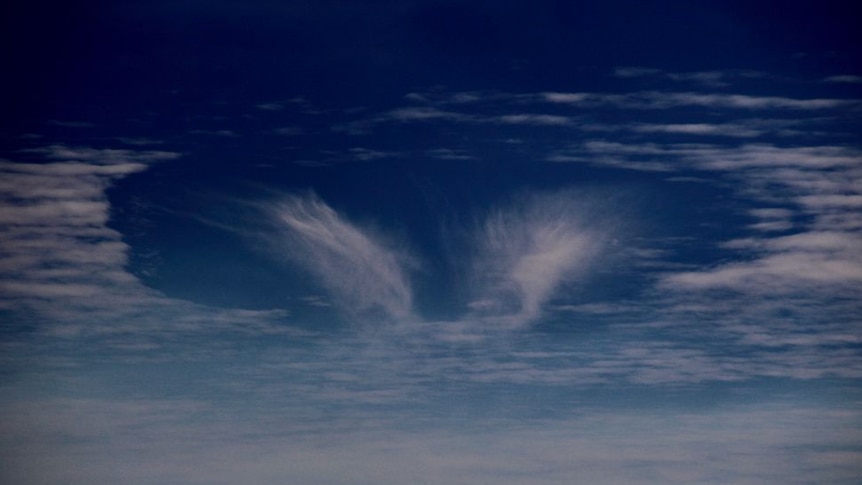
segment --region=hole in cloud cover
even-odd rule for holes
[[[228,185],[224,191],[201,193],[193,189],[179,199],[137,204],[134,200],[116,201],[115,224],[132,246],[131,270],[143,281],[170,296],[219,307],[254,309],[288,309],[295,324],[317,324],[440,321],[470,323],[472,328],[518,328],[538,319],[555,297],[570,302],[591,289],[585,282],[614,239],[619,237],[619,208],[626,205],[608,190],[575,188],[545,190],[502,187],[490,198],[471,190],[456,212],[448,203],[450,198],[464,195],[459,191],[441,196],[429,186],[414,190],[410,204],[392,207],[392,198],[374,194],[360,200],[342,200],[336,187],[322,186],[321,193],[293,188],[286,192],[269,191],[260,182],[240,189]]]

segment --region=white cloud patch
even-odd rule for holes
[[[412,259],[381,236],[348,220],[314,195],[288,195],[266,209],[275,223],[272,227],[273,234],[261,235],[270,243],[270,249],[283,257],[300,264],[325,286],[346,312],[365,319],[370,313],[373,317],[399,320],[412,320],[412,291],[407,269],[412,263]]]
[[[44,320],[45,324],[39,329],[43,335],[58,337],[125,335],[128,340],[113,340],[112,345],[131,348],[165,333],[244,326],[266,332],[268,320],[280,312],[245,312],[241,310],[214,310],[171,299],[145,286],[126,270],[129,248],[118,232],[108,227],[111,208],[105,192],[115,181],[145,170],[153,163],[179,158],[180,154],[166,151],[141,151],[52,145],[23,151],[28,157],[39,156],[40,162],[0,160],[0,309]]]
[[[844,83],[857,84],[862,83],[862,76],[856,75],[837,75],[833,76],[830,76],[823,79],[824,82],[833,83]]]
[[[614,70],[614,76],[618,78],[649,78],[661,80],[668,80],[680,82],[691,82],[703,85],[709,87],[722,87],[729,86],[733,80],[743,79],[760,78],[766,76],[762,72],[746,70],[726,70],[706,71],[684,72],[670,72],[659,69],[639,67],[619,67]]]
[[[746,291],[775,290],[786,291],[800,284],[858,284],[862,275],[862,258],[858,257],[860,220],[858,210],[862,205],[860,178],[862,178],[862,151],[844,145],[778,146],[770,144],[746,144],[735,147],[706,144],[681,144],[625,143],[596,140],[585,142],[552,156],[551,160],[587,163],[637,170],[689,171],[694,170],[719,173],[728,180],[736,181],[736,191],[748,201],[767,204],[772,207],[751,208],[749,214],[759,220],[748,227],[759,235],[743,248],[736,240],[724,246],[753,252],[749,258],[699,270],[668,274],[664,279],[664,284],[680,288],[699,289],[725,287]],[[770,233],[795,230],[796,234],[770,237]],[[837,241],[844,245],[828,247]]]
[[[476,237],[476,260],[473,267],[476,298],[469,304],[475,314],[504,325],[519,326],[534,320],[540,316],[544,305],[560,288],[563,283],[572,281],[583,275],[599,254],[607,234],[595,227],[593,209],[569,191],[549,194],[535,194],[525,197],[508,207],[491,212],[478,229]]]
[[[465,150],[460,149],[442,148],[426,150],[425,155],[431,158],[446,160],[470,160],[475,157]]]
[[[517,124],[541,126],[568,126],[571,122],[570,118],[565,116],[545,114],[524,113],[522,114],[514,114],[504,115],[494,118],[494,120],[504,124]]]
[[[55,160],[69,158],[73,160],[44,163],[27,163],[0,161],[0,199],[3,203],[0,215],[2,249],[0,253],[0,287],[3,295],[0,306],[12,309],[27,307],[41,311],[67,311],[71,306],[67,300],[85,297],[87,301],[77,302],[74,306],[91,305],[109,300],[126,301],[134,294],[146,299],[147,291],[138,291],[131,276],[124,271],[128,248],[121,240],[120,234],[108,228],[109,206],[104,191],[112,181],[146,169],[151,162],[176,158],[179,154],[153,151],[103,150],[56,145],[27,151]]]
[[[858,100],[820,98],[816,99],[800,99],[784,97],[758,96],[738,94],[687,92],[672,92],[642,91],[630,93],[618,94],[577,92],[579,93],[551,92],[541,93],[535,96],[535,100],[558,104],[566,104],[581,107],[609,107],[639,109],[666,109],[682,107],[697,107],[752,110],[759,109],[775,109],[804,111],[843,108],[860,105]]]
[[[597,214],[603,211],[585,195],[564,191],[552,193],[531,193],[519,198],[506,207],[491,211],[483,220],[469,231],[468,239],[472,246],[466,272],[469,276],[468,314],[461,319],[438,328],[441,333],[447,328],[478,321],[495,323],[501,329],[520,327],[539,318],[549,300],[566,284],[575,283],[587,274],[611,236],[612,225],[606,218],[599,227]],[[271,253],[301,266],[329,291],[331,297],[349,317],[364,322],[374,319],[392,322],[412,322],[418,332],[423,324],[413,313],[413,290],[410,279],[410,271],[418,268],[415,258],[376,231],[352,222],[314,195],[286,195],[276,202],[255,204],[268,214],[271,221],[258,235]]]

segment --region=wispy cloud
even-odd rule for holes
[[[772,133],[783,134],[791,134],[796,132],[788,131],[788,127],[799,123],[798,121],[784,120],[742,120],[742,121],[723,123],[685,123],[663,124],[637,124],[620,127],[638,133],[660,133],[699,136],[715,136],[739,138],[752,138]]]
[[[459,149],[441,148],[429,150],[425,152],[426,156],[433,158],[444,160],[469,160],[475,158],[464,150]]]
[[[517,114],[510,114],[492,118],[490,120],[505,124],[517,124],[541,126],[565,126],[570,124],[572,120],[568,117],[559,115],[528,113],[521,113]]]
[[[470,255],[466,262],[469,283],[467,287],[468,311],[460,320],[438,327],[438,333],[461,332],[460,325],[480,321],[494,324],[500,329],[518,328],[539,318],[550,299],[566,285],[579,283],[600,255],[614,232],[613,223],[606,217],[600,226],[597,222],[604,210],[586,194],[577,194],[572,190],[550,193],[527,193],[510,204],[488,212],[481,222],[469,229],[465,240],[470,248],[448,248],[455,251],[467,250]],[[413,290],[410,280],[410,271],[417,268],[416,258],[375,231],[352,222],[313,194],[283,196],[275,202],[256,202],[255,206],[265,211],[270,221],[257,235],[270,253],[298,265],[315,277],[347,316],[360,321],[375,319],[396,322],[410,322],[421,335],[425,324],[413,312]]]
[[[145,286],[127,270],[129,247],[118,232],[108,227],[111,208],[105,192],[115,181],[146,170],[154,163],[176,159],[181,154],[167,151],[143,151],[53,145],[24,151],[27,158],[38,157],[38,162],[0,161],[0,309],[47,320],[39,332],[57,337],[72,337],[82,335],[125,335],[129,338],[121,343],[129,348],[156,338],[161,332],[240,327],[263,329],[274,314],[210,309],[171,299]]]
[[[859,228],[858,210],[862,205],[859,181],[862,155],[857,149],[838,145],[783,147],[767,144],[748,144],[732,147],[703,144],[665,144],[592,141],[580,144],[555,156],[552,160],[589,163],[636,170],[697,171],[717,172],[728,179],[738,181],[737,191],[749,201],[768,205],[752,208],[750,214],[758,221],[748,228],[757,232],[756,241],[743,245],[734,240],[725,246],[752,252],[751,256],[743,260],[694,271],[669,274],[663,281],[681,288],[731,287],[743,291],[773,288],[789,289],[802,284],[848,284],[859,281],[862,276],[862,261],[851,248],[862,246],[856,232]],[[797,230],[795,235],[769,235],[772,231]],[[802,242],[813,243],[803,247]]]
[[[824,78],[823,81],[830,83],[842,83],[857,84],[862,83],[862,76],[854,75],[837,75]]]
[[[721,70],[686,72],[671,72],[653,68],[635,67],[619,67],[614,70],[614,76],[620,78],[648,78],[681,82],[691,82],[700,84],[709,87],[723,87],[728,86],[735,80],[742,79],[761,78],[766,75],[762,72],[746,70]]]
[[[477,91],[457,93],[411,93],[404,98],[412,104],[335,126],[333,130],[362,135],[380,125],[410,123],[442,123],[495,124],[572,127],[588,130],[604,129],[625,130],[643,133],[663,133],[750,138],[767,134],[789,135],[800,134],[787,128],[803,121],[795,119],[768,117],[719,123],[696,122],[667,124],[647,123],[629,123],[616,126],[601,125],[582,118],[585,110],[617,109],[648,110],[669,110],[681,108],[700,108],[749,112],[762,111],[761,115],[777,112],[812,113],[832,110],[857,109],[862,105],[862,101],[855,99],[825,98],[797,98],[697,91],[637,91],[617,93],[599,92],[561,92],[515,93]],[[674,75],[663,73],[666,78],[695,80],[714,84],[730,75],[723,73],[694,73]],[[566,107],[577,109],[577,117],[560,111]]]
[[[196,129],[189,131],[190,134],[220,137],[227,138],[238,138],[242,135],[240,135],[234,131],[225,129],[215,130]]]
[[[469,305],[475,314],[509,326],[520,326],[540,316],[544,305],[565,282],[571,282],[584,275],[601,251],[607,232],[599,230],[593,223],[593,208],[570,192],[531,194],[508,207],[492,211],[478,229],[476,237],[476,260],[474,264],[474,291],[477,296]]]
[[[624,94],[547,92],[539,94],[536,99],[551,103],[590,107],[606,106],[611,107],[637,109],[666,109],[691,106],[699,107],[754,110],[758,109],[811,110],[833,109],[860,105],[858,100],[836,99],[824,98],[804,99],[736,94],[686,92],[669,92],[644,91]]]
[[[299,264],[328,289],[344,311],[358,318],[380,318],[403,321],[412,319],[412,288],[407,274],[412,260],[406,253],[371,230],[351,222],[313,194],[285,196],[275,203],[264,207],[272,221],[271,233],[260,235],[277,255]]]

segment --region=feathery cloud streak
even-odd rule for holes
[[[316,277],[320,283],[330,291],[347,313],[362,317],[373,316],[399,320],[411,319],[413,295],[407,269],[411,259],[378,235],[347,220],[315,195],[302,196],[288,195],[268,209],[273,220],[278,226],[272,228],[276,231],[275,239],[267,235],[273,251],[299,264]]]
[[[573,114],[560,113],[560,108],[593,109],[631,109],[641,111],[693,108],[731,110],[812,113],[859,109],[862,103],[859,99],[817,98],[799,98],[706,92],[684,91],[680,92],[642,91],[619,93],[589,92],[548,92],[529,93],[472,92],[464,93],[411,93],[404,99],[412,104],[400,107],[361,119],[337,125],[332,129],[356,135],[367,133],[379,125],[411,123],[453,123],[477,125],[511,125],[578,128],[589,131],[606,129],[627,130],[644,133],[657,132],[749,138],[771,133],[782,135],[799,134],[785,127],[792,124],[801,124],[803,120],[769,119],[740,120],[735,123],[639,124],[608,126],[588,122],[581,111]]]
[[[543,307],[560,287],[582,275],[599,254],[609,230],[599,230],[593,222],[594,210],[584,197],[569,191],[551,193],[534,193],[523,196],[507,207],[494,210],[472,230],[468,238],[473,244],[469,265],[470,297],[468,319],[500,324],[502,328],[517,328],[541,316]],[[409,277],[410,270],[416,268],[415,259],[379,235],[348,220],[315,195],[287,195],[266,208],[273,224],[261,238],[267,241],[269,250],[277,255],[301,266],[326,288],[348,316],[364,321],[371,317],[397,322],[416,321],[412,308],[413,290]]]
[[[479,316],[502,324],[516,327],[534,320],[540,316],[543,306],[563,284],[582,275],[599,253],[605,235],[590,224],[589,206],[569,192],[532,194],[506,208],[492,211],[476,233],[476,260],[473,267],[474,291],[479,297],[470,303],[471,309]]]

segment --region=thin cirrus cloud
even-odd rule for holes
[[[582,109],[670,110],[677,108],[697,108],[754,111],[804,112],[811,113],[833,110],[857,109],[860,105],[859,100],[824,98],[792,98],[788,97],[689,91],[636,91],[620,93],[582,92],[546,92],[517,94],[496,92],[442,93],[411,93],[405,100],[414,104],[393,109],[362,119],[334,126],[333,130],[355,135],[364,134],[381,125],[411,123],[450,123],[572,127],[590,131],[603,130],[670,134],[751,138],[771,134],[786,136],[801,134],[788,127],[801,124],[801,120],[781,119],[754,119],[720,123],[672,123],[664,124],[636,123],[615,126],[589,122],[577,117],[559,113],[559,106]],[[503,112],[495,115],[481,114],[475,110],[482,107],[493,107],[494,111]],[[548,107],[554,112],[542,112]]]
[[[570,191],[550,193],[535,193],[524,196],[515,203],[492,211],[471,229],[472,259],[469,263],[469,311],[464,321],[498,324],[500,328],[520,327],[540,317],[544,307],[563,284],[584,275],[599,253],[609,230],[600,231],[592,221],[591,205]],[[376,232],[352,222],[314,194],[294,195],[264,205],[271,223],[259,237],[265,241],[270,252],[302,267],[327,289],[346,314],[355,319],[364,321],[370,317],[396,322],[417,320],[413,307],[414,291],[410,272],[418,268],[417,259]]]
[[[107,227],[110,207],[104,192],[115,180],[146,170],[153,163],[180,157],[174,152],[73,148],[57,145],[27,152],[53,161],[44,163],[2,161],[1,166],[0,194],[8,209],[1,211],[3,252],[0,258],[0,286],[5,296],[0,303],[3,308],[15,310],[34,308],[64,324],[50,331],[60,334],[108,330],[70,322],[86,321],[88,316],[132,314],[147,306],[156,314],[174,314],[189,304],[165,297],[144,286],[126,270],[129,248],[119,233]],[[472,229],[474,248],[470,312],[463,318],[520,326],[536,319],[559,287],[585,271],[599,250],[601,236],[589,222],[588,205],[568,192],[528,195],[521,201],[493,211]],[[393,321],[415,321],[411,272],[418,268],[417,259],[378,232],[350,221],[314,195],[289,195],[265,207],[274,224],[264,236],[273,252],[303,267],[317,279],[346,312],[356,318],[381,317]],[[276,314],[231,315],[241,325],[265,325]],[[201,307],[194,310],[216,323],[226,317]],[[194,329],[201,323],[182,317],[174,327]]]
[[[642,91],[625,94],[546,92],[531,96],[536,100],[554,104],[563,104],[575,106],[604,106],[622,108],[647,109],[665,109],[690,106],[695,107],[738,109],[756,109],[817,110],[858,106],[858,101],[842,99],[800,99],[784,97],[760,96],[737,94],[687,92],[670,92]]]
[[[838,145],[786,147],[769,144],[750,144],[734,147],[697,144],[619,143],[596,140],[582,143],[551,157],[555,161],[581,162],[642,171],[696,171],[711,172],[734,181],[737,193],[756,206],[748,210],[756,222],[749,227],[757,236],[744,245],[737,241],[721,243],[723,247],[750,253],[744,260],[696,270],[665,274],[661,280],[662,286],[683,289],[731,288],[741,291],[788,291],[801,286],[858,284],[862,277],[862,260],[858,256],[858,247],[862,247],[856,232],[862,225],[857,211],[862,204],[859,182],[862,154],[856,149]],[[780,231],[796,230],[794,235],[781,235]]]
[[[476,247],[473,265],[473,292],[477,296],[469,305],[475,315],[489,321],[517,327],[534,320],[540,316],[544,305],[550,300],[561,285],[583,276],[599,254],[606,235],[591,223],[592,213],[590,206],[571,192],[532,194],[506,208],[492,211],[480,225],[475,235]]]
[[[406,252],[398,249],[378,235],[350,221],[313,194],[303,196],[289,194],[266,209],[275,225],[272,233],[264,236],[268,240],[270,249],[278,255],[301,265],[329,290],[344,310],[358,317],[370,315],[397,320],[411,320],[413,294],[408,272],[412,259]]]
[[[766,77],[766,73],[749,70],[724,70],[681,72],[669,72],[660,69],[628,66],[615,68],[613,76],[622,79],[644,78],[663,81],[690,82],[709,87],[725,87],[731,85],[733,81],[744,79],[756,79]]]

